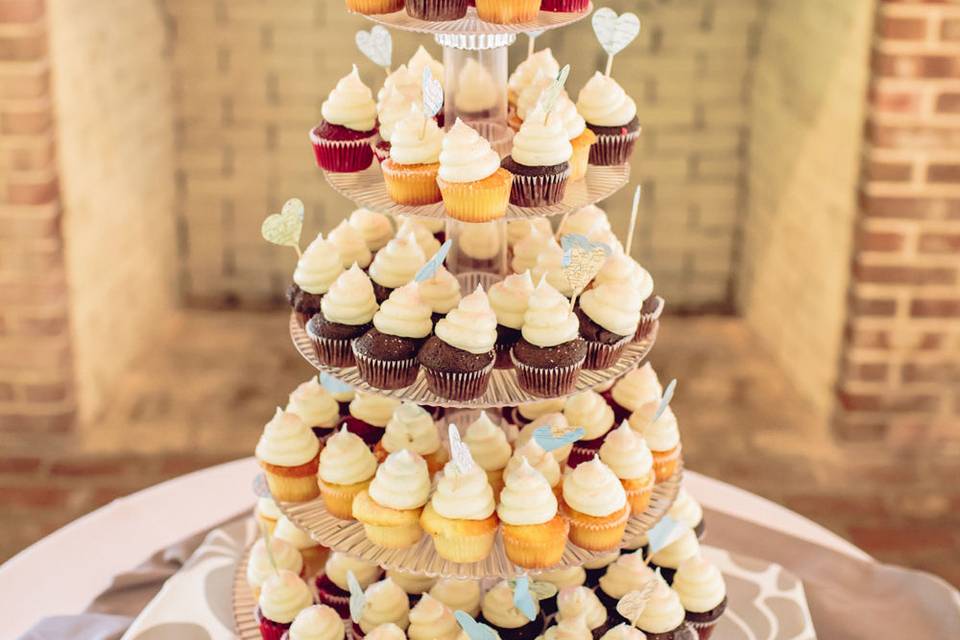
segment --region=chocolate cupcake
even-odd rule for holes
[[[355,264],[351,269],[342,273],[333,284],[322,300],[320,312],[313,316],[307,326],[308,334],[314,344],[317,355],[322,364],[337,367],[345,367],[354,366],[355,362],[351,346],[353,341],[368,331],[372,326],[371,320],[377,308],[372,286],[369,277]]]
[[[494,629],[502,640],[534,640],[543,630],[545,623],[544,616],[536,599],[533,599],[535,614],[534,620],[530,620],[513,605],[513,590],[506,581],[501,581],[489,590],[484,596],[481,603],[481,615],[478,621],[488,625]]]
[[[460,285],[458,280],[441,264],[431,277],[418,283],[418,288],[421,299],[431,307],[432,313],[432,320],[434,325],[449,312],[457,306],[461,299]]]
[[[696,534],[693,529],[687,528],[677,539],[652,554],[650,560],[650,568],[659,570],[667,584],[672,584],[677,569],[683,562],[700,554],[700,546]]]
[[[617,284],[601,284],[586,291],[581,295],[576,312],[579,320],[580,333],[587,342],[587,357],[583,368],[592,369],[606,369],[614,365],[626,346],[633,338],[640,320],[641,297],[636,288]]]
[[[361,80],[355,64],[351,73],[340,80],[321,107],[323,120],[309,133],[318,166],[325,170],[335,172],[353,172],[365,170],[372,163],[373,155],[371,145],[377,134],[377,119],[376,106],[371,91]]]
[[[640,133],[640,127],[635,103],[614,79],[597,71],[578,94],[577,109],[586,121],[586,125],[597,137],[597,141],[590,147],[589,164],[604,166],[623,164],[629,159]]]
[[[496,368],[512,368],[512,363],[510,357],[510,350],[521,339],[521,329],[529,298],[534,289],[533,283],[528,270],[521,274],[510,275],[490,288],[489,297],[491,306],[497,317],[497,339],[495,347],[496,353]]]
[[[293,280],[287,291],[287,300],[304,326],[310,318],[320,310],[320,300],[343,270],[342,261],[336,245],[332,242],[324,239],[322,234],[317,235],[300,257],[293,275]]]
[[[347,576],[348,572],[352,572],[363,590],[381,577],[382,571],[378,565],[361,560],[333,550],[324,565],[324,570],[314,579],[319,602],[335,609],[343,619],[348,619],[350,615],[349,608],[349,588]]]
[[[723,578],[717,567],[705,559],[698,555],[683,562],[677,570],[673,582],[673,589],[677,594],[686,613],[685,618],[688,623],[695,628],[701,640],[708,640],[712,635],[715,625],[724,612],[727,606],[726,586]]]
[[[459,19],[465,17],[467,6],[467,0],[406,0],[406,13],[414,18],[429,21],[447,21]]]
[[[496,340],[496,317],[482,288],[478,286],[473,293],[463,298],[455,309],[437,323],[434,336],[429,339],[418,355],[421,365],[425,368],[427,384],[432,392],[444,398],[455,400],[465,400],[481,396],[486,389],[495,360],[494,347]]]
[[[400,389],[415,382],[419,369],[417,354],[428,336],[432,333],[431,309],[419,296],[416,283],[411,283],[394,290],[373,317],[373,327],[352,345],[361,378],[373,387],[381,389]]]
[[[543,397],[552,397],[570,393],[576,385],[578,375],[586,356],[586,343],[578,336],[578,320],[569,307],[569,301],[552,287],[545,279],[541,279],[531,296],[525,313],[521,339],[512,347],[511,356],[516,371],[519,386],[530,394]]]
[[[531,112],[514,137],[511,154],[502,161],[501,166],[514,175],[510,198],[512,204],[523,207],[546,206],[560,202],[563,198],[570,171],[569,163],[573,150],[565,131],[562,120],[538,107]]]
[[[384,248],[377,252],[370,267],[369,272],[377,302],[381,303],[385,301],[393,290],[412,281],[416,273],[426,263],[426,258],[413,233],[408,233],[394,237]]]

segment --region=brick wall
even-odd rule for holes
[[[738,278],[737,303],[760,343],[780,361],[802,395],[813,401],[824,416],[831,410],[846,309],[845,298],[858,175],[857,168],[862,136],[863,100],[868,74],[867,60],[873,0],[805,0],[801,2],[771,0],[764,3],[750,99],[749,183]]]
[[[957,441],[957,426],[960,422],[960,6],[955,2],[914,3],[882,0],[878,7],[872,53],[872,80],[870,85],[855,254],[850,291],[850,314],[845,326],[845,348],[839,384],[840,405],[836,425],[840,437],[856,441],[885,440],[897,446]]]
[[[72,360],[69,340],[67,284],[62,256],[61,207],[58,189],[45,8],[42,0],[1,0],[0,5],[0,431],[64,431],[72,423],[75,405],[71,369]]]
[[[96,415],[116,379],[150,344],[155,325],[174,305],[172,120],[170,78],[164,17],[155,3],[141,0],[48,0],[51,58],[63,206],[65,210],[64,227],[75,372],[81,419]]]

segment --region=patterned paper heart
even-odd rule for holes
[[[422,111],[426,118],[432,118],[438,114],[443,105],[444,97],[443,88],[440,80],[433,77],[429,67],[424,67],[422,77],[422,97],[423,95]]]
[[[561,245],[563,249],[563,255],[561,264],[564,274],[576,298],[596,275],[612,251],[606,243],[593,242],[584,236],[577,234],[566,234],[561,239]]]
[[[380,25],[376,25],[369,31],[358,31],[355,37],[356,45],[362,53],[376,65],[389,69],[392,61],[392,39],[389,31],[384,27]]]
[[[660,579],[659,576],[648,580],[640,589],[628,592],[620,599],[616,606],[616,611],[634,626],[642,614],[650,598],[657,587]]]
[[[625,13],[618,15],[611,8],[605,7],[595,11],[592,18],[592,25],[597,38],[602,48],[611,56],[615,55],[628,46],[638,35],[640,31],[640,21],[637,15],[632,13]]]
[[[535,429],[533,437],[536,443],[547,452],[552,451],[573,443],[580,439],[585,435],[585,431],[582,427],[562,429],[558,427],[545,426]]]
[[[261,236],[271,243],[282,246],[291,246],[299,250],[299,246],[304,216],[304,206],[302,201],[296,198],[291,198],[283,206],[280,213],[269,215],[263,222],[261,228]]]

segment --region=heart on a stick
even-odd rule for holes
[[[355,38],[356,44],[359,50],[369,59],[375,64],[386,69],[389,74],[392,60],[392,39],[388,30],[384,27],[380,25],[376,25],[369,31],[357,31]]]
[[[296,198],[291,198],[283,206],[280,213],[269,215],[263,222],[261,228],[262,237],[271,243],[282,246],[293,246],[299,254],[299,246],[304,216],[304,206],[302,201]]]

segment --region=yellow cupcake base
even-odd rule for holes
[[[325,482],[321,479],[317,479],[322,499],[329,513],[338,519],[353,520],[352,507],[354,497],[369,487],[370,480],[358,483],[342,485]]]
[[[502,24],[510,24],[533,21],[538,17],[540,6],[540,0],[476,0],[476,7],[479,18],[487,22]]]
[[[380,505],[372,499],[367,491],[363,489],[354,499],[352,509],[353,517],[363,524],[368,539],[374,544],[387,548],[405,548],[413,545],[422,537],[423,533],[419,520],[422,509],[394,509]]]
[[[446,211],[449,216],[465,222],[485,222],[501,218],[505,215],[509,199],[513,177],[506,169],[499,168],[491,175],[479,181],[460,183],[449,182],[438,177],[437,182],[439,186]]]
[[[497,518],[495,514],[483,520],[449,519],[439,515],[433,508],[432,503],[428,503],[421,514],[420,523],[423,529],[432,537],[436,551],[440,557],[453,562],[464,563],[478,562],[486,558],[492,550],[497,528]]]
[[[527,569],[545,569],[558,564],[562,558],[570,525],[558,515],[546,523],[535,525],[510,525],[503,522],[502,529],[505,553],[511,562]]]
[[[391,13],[402,10],[405,4],[404,0],[346,0],[346,7],[349,11],[369,15],[376,14]]]
[[[386,188],[389,196],[396,204],[417,206],[440,202],[443,197],[437,184],[437,175],[440,163],[405,165],[396,164],[392,159],[386,159],[381,165]]]
[[[570,141],[573,148],[573,154],[569,161],[570,167],[570,173],[569,180],[573,181],[581,179],[585,176],[589,162],[590,148],[597,140],[596,134],[588,128],[585,128],[583,132],[577,137]]]

